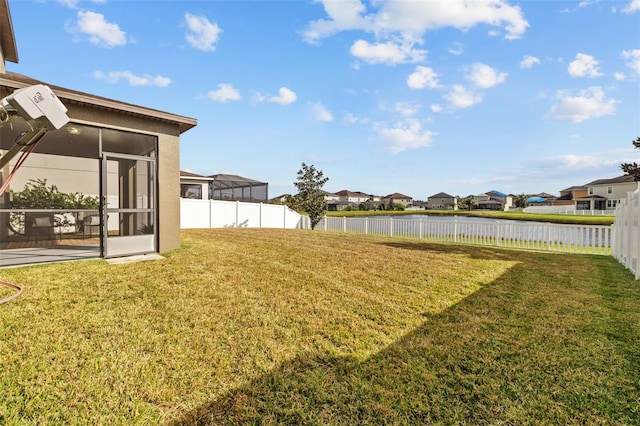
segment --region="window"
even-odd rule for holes
[[[593,187],[589,187],[588,190],[588,195],[593,195],[594,191]]]
[[[607,188],[607,194],[612,194],[613,192],[613,188],[614,187],[610,186],[608,187]]]
[[[196,199],[202,199],[202,185],[198,184],[181,184],[180,187],[181,187],[180,194],[181,198]]]
[[[620,200],[610,199],[608,200],[607,201],[607,209],[611,209],[616,208],[617,205],[619,201]]]

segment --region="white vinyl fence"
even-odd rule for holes
[[[419,220],[331,217],[325,217],[316,228],[320,230],[381,235],[451,243],[460,243],[511,248],[543,250],[562,252],[606,255],[610,254],[612,234],[611,226],[558,224],[546,223],[507,221],[475,221],[455,218],[447,219],[423,219]]]
[[[612,216],[615,214],[615,210],[579,210],[574,206],[568,206],[530,206],[523,209],[522,211],[526,213],[547,214],[563,214],[568,215],[591,216]]]
[[[638,263],[640,256],[640,189],[634,192],[630,192],[625,200],[624,199],[617,205],[614,224],[614,243],[612,246],[612,254],[617,260],[634,273],[636,279],[640,279],[640,268]]]
[[[182,229],[201,228],[216,228],[235,227],[258,228],[274,228],[293,229],[301,226],[301,215],[285,206],[268,204],[230,201],[181,199],[180,210],[180,224]]]

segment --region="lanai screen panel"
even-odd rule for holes
[[[264,202],[268,201],[268,183],[255,180],[236,175],[219,174],[211,176],[214,179],[211,185],[211,198],[217,200],[239,201],[252,202]]]

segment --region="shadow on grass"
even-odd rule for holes
[[[553,268],[553,273],[544,274],[545,265],[554,255],[545,254],[537,263],[521,262],[493,282],[437,315],[426,316],[422,325],[373,356],[364,360],[324,353],[307,353],[174,421],[173,425],[257,424],[392,424],[470,423],[549,424],[619,423],[628,425],[638,421],[638,362],[627,362],[629,347],[623,345],[625,339],[638,339],[638,333],[625,327],[619,340],[609,342],[602,331],[605,322],[611,327],[609,313],[591,309],[598,285],[572,281],[573,268]],[[512,251],[416,243],[391,242],[386,245],[400,249],[449,251],[482,258],[520,260],[520,255]],[[612,267],[609,259],[602,259],[606,267]],[[638,290],[632,296],[639,300]]]

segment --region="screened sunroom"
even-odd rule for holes
[[[112,257],[168,251],[179,247],[179,135],[196,125],[196,120],[48,85],[68,109],[70,122],[60,129],[48,132],[16,171],[16,164],[21,160],[19,156],[10,161],[0,172],[0,184],[12,176],[8,187],[0,199],[0,266],[5,266],[93,257]],[[16,120],[0,129],[0,155],[4,155],[14,144],[17,137],[27,129],[27,123]],[[0,74],[0,96],[4,97],[16,89],[40,82],[14,73]]]

